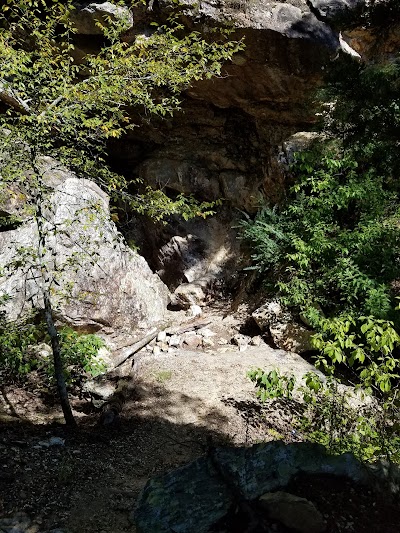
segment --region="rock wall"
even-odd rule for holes
[[[189,193],[206,200],[224,199],[224,207],[213,221],[187,224],[173,220],[167,228],[147,225],[137,238],[152,267],[159,271],[170,287],[175,288],[186,276],[176,276],[176,261],[173,269],[162,257],[172,239],[189,237],[203,250],[195,269],[199,277],[212,276],[240,257],[240,246],[232,227],[239,216],[239,210],[254,212],[264,197],[271,203],[279,202],[284,194],[286,177],[277,163],[282,142],[297,131],[311,128],[316,119],[309,99],[321,81],[324,68],[336,54],[340,46],[337,32],[321,21],[311,12],[305,0],[284,3],[255,0],[248,1],[194,2],[186,0],[183,19],[187,27],[199,29],[206,34],[210,28],[228,23],[236,28],[231,38],[244,40],[245,47],[224,70],[220,78],[198,82],[187,91],[182,102],[182,109],[169,119],[153,121],[133,130],[121,141],[110,145],[111,156],[115,166],[129,178],[140,177],[146,183],[172,193],[178,192]],[[170,8],[168,2],[161,1],[151,13],[134,11],[133,24],[124,37],[128,42],[145,34],[152,19],[161,18]]]
[[[381,54],[393,54],[399,43],[398,22],[389,23],[386,34],[356,23],[368,2],[363,0],[294,0],[278,2],[261,0],[183,0],[180,17],[187,27],[208,34],[212,28],[228,24],[233,28],[232,39],[243,39],[245,47],[223,70],[221,77],[196,83],[183,95],[182,108],[173,118],[143,123],[123,138],[109,145],[111,164],[128,178],[140,178],[146,183],[170,192],[190,193],[203,200],[224,199],[223,207],[218,209],[218,215],[207,220],[184,222],[173,217],[165,227],[137,218],[129,229],[151,266],[173,290],[180,284],[200,280],[206,284],[236,268],[242,254],[234,227],[240,211],[254,212],[262,199],[275,204],[284,196],[286,178],[279,161],[286,142],[295,132],[311,129],[315,121],[312,96],[332,61],[338,61],[342,52],[350,53],[356,60],[370,59],[376,49]],[[144,260],[119,244],[118,255],[103,243],[99,248],[102,259],[102,268],[88,266],[88,279],[77,282],[70,270],[76,293],[62,314],[76,324],[83,316],[101,324],[116,326],[158,321],[162,317],[168,298],[166,288],[153,276]],[[101,43],[97,22],[108,16],[124,20],[126,30],[122,38],[128,43],[154,30],[150,23],[154,20],[164,21],[175,5],[169,0],[154,0],[145,6],[116,7],[110,2],[82,2],[74,17],[77,32],[76,37],[75,60],[80,61],[86,52],[97,50]],[[55,206],[68,205],[68,186],[78,198],[83,190],[98,194],[107,214],[107,202],[93,186],[75,177],[68,177],[54,193]],[[16,246],[25,245],[36,234],[27,222],[22,227],[0,234],[0,244],[15,243],[0,258],[4,265],[15,255]],[[14,295],[24,290],[12,276],[6,290]],[[108,221],[108,239],[116,235],[114,226]],[[89,298],[77,298],[77,294],[90,294]],[[60,206],[53,216],[62,216]],[[13,310],[18,314],[22,303]]]
[[[181,111],[171,119],[156,121],[150,126],[134,130],[123,142],[113,146],[112,152],[120,167],[154,185],[185,193],[190,192],[207,199],[225,198],[231,206],[250,211],[254,210],[262,195],[272,202],[278,201],[284,189],[284,178],[276,169],[275,160],[279,145],[294,132],[309,128],[316,120],[308,99],[321,81],[323,70],[340,47],[338,33],[311,12],[305,0],[295,0],[291,3],[267,2],[256,0],[194,3],[186,0],[185,21],[191,29],[197,21],[196,28],[206,33],[210,27],[229,23],[237,28],[231,38],[244,40],[245,47],[224,70],[221,78],[198,82],[186,92]],[[142,20],[138,29],[134,25],[125,37],[129,42],[146,31]],[[168,3],[160,1],[158,10],[147,16],[148,20],[161,16]]]
[[[278,162],[283,143],[295,132],[311,129],[316,120],[312,97],[333,61],[340,61],[343,54],[350,54],[355,61],[368,60],[376,53],[390,53],[399,48],[398,23],[388,24],[386,33],[366,26],[361,16],[368,2],[361,0],[290,0],[282,3],[259,0],[204,0],[200,1],[184,0],[184,22],[190,28],[199,29],[206,34],[209,28],[228,23],[235,28],[232,38],[244,39],[245,47],[225,68],[221,78],[198,82],[186,92],[181,111],[172,118],[138,128],[110,149],[118,168],[129,176],[142,178],[145,182],[168,191],[190,193],[207,200],[225,199],[225,212],[212,223],[229,235],[238,209],[254,213],[262,198],[274,204],[282,199],[286,186],[285,174]],[[145,241],[153,240],[154,244],[147,258],[155,268],[166,270],[164,263],[160,266],[157,252],[176,236],[184,239],[189,234],[203,241],[202,275],[208,275],[206,258],[217,245],[211,233],[209,241],[184,225],[173,222],[168,234],[165,229],[146,234]],[[146,33],[148,21],[161,16],[171,8],[168,1],[160,0],[151,13],[134,11],[132,25],[124,37],[128,42]],[[224,247],[229,250],[224,259],[241,256],[235,236]],[[202,221],[199,226],[201,234],[206,232]]]

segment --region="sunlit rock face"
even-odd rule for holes
[[[150,269],[144,258],[126,246],[109,215],[109,198],[94,182],[79,178],[49,158],[44,158],[43,165],[46,169],[45,180],[51,190],[43,202],[44,237],[46,250],[42,261],[38,257],[38,231],[35,221],[28,218],[17,229],[0,232],[0,295],[7,294],[10,298],[3,307],[9,318],[15,320],[29,314],[32,308],[39,309],[43,308],[43,288],[50,292],[56,317],[63,322],[84,330],[100,329],[104,327],[127,329],[132,333],[138,328],[147,328],[163,319],[169,302],[169,290]]]
[[[115,165],[129,177],[140,177],[143,182],[171,193],[182,192],[204,200],[224,199],[223,207],[218,208],[219,215],[212,222],[200,220],[189,223],[172,221],[168,227],[145,226],[138,239],[142,249],[154,269],[162,271],[163,278],[173,290],[179,282],[186,282],[185,276],[175,277],[186,266],[169,268],[165,257],[160,258],[160,252],[172,239],[186,239],[189,233],[202,250],[201,258],[194,267],[198,278],[222,273],[226,264],[234,265],[240,256],[239,243],[232,228],[236,223],[241,210],[254,213],[264,198],[271,203],[279,202],[284,195],[286,177],[278,161],[283,142],[295,132],[310,129],[315,122],[312,95],[321,82],[324,70],[337,55],[339,47],[339,33],[312,13],[305,0],[278,2],[231,0],[220,2],[185,2],[183,21],[189,29],[196,28],[207,34],[211,28],[228,23],[236,29],[230,38],[243,40],[245,47],[224,68],[221,77],[196,83],[185,92],[180,111],[171,118],[151,122],[133,130],[122,141],[111,144],[110,151]],[[168,2],[161,1],[151,13],[134,12],[134,24],[124,37],[128,42],[149,31],[151,19],[164,16],[169,8]]]
[[[283,176],[276,170],[275,161],[276,152],[280,143],[293,133],[311,126],[316,121],[309,99],[320,82],[326,65],[336,56],[340,45],[338,33],[312,13],[305,0],[295,0],[287,3],[258,1],[193,2],[186,0],[184,4],[185,21],[190,28],[195,26],[206,34],[213,27],[229,23],[236,29],[231,38],[243,40],[245,46],[224,69],[221,77],[199,82],[187,90],[181,109],[173,119],[155,122],[150,126],[134,130],[130,136],[114,148],[114,154],[119,163],[150,184],[162,186],[179,192],[192,193],[207,199],[225,198],[232,206],[251,211],[259,204],[261,194],[274,202],[280,198],[284,187]],[[162,16],[163,10],[168,10],[168,2],[161,2],[158,10],[152,11],[155,17]],[[125,38],[132,41],[136,36],[135,24]],[[145,32],[142,19],[136,32]]]

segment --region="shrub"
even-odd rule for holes
[[[313,344],[319,351],[316,364],[332,374],[336,365],[345,365],[351,368],[355,368],[362,387],[370,391],[374,388],[384,393],[389,392],[396,381],[400,376],[395,372],[399,367],[399,359],[396,353],[396,348],[400,347],[400,337],[393,327],[393,322],[377,319],[372,316],[362,316],[355,319],[350,315],[344,315],[331,319],[324,319],[319,322],[321,332],[313,337]]]
[[[273,370],[268,373],[265,372],[261,369],[255,369],[248,372],[247,375],[255,384],[256,390],[257,388],[256,394],[260,401],[264,403],[267,399],[278,398],[284,398],[291,399],[295,383],[295,378],[292,376],[281,375],[277,370]]]
[[[3,313],[0,317],[0,372],[9,379],[22,379],[30,372],[38,369],[46,374],[51,383],[54,375],[53,362],[44,358],[38,359],[31,347],[43,342],[49,342],[45,327],[42,323],[36,324],[34,319],[26,323],[14,323],[6,320]],[[96,357],[100,348],[105,346],[104,340],[94,334],[80,335],[69,327],[60,328],[59,335],[62,355],[67,381],[75,381],[81,378],[85,373],[95,376],[103,372],[106,368],[104,362]]]
[[[357,163],[344,155],[325,154],[318,151],[299,154],[294,168],[297,180],[285,205],[279,209],[262,208],[253,221],[248,217],[241,222],[242,235],[252,246],[253,268],[258,270],[268,280],[274,279],[274,288],[288,304],[297,307],[303,312],[312,312],[317,302],[329,316],[344,310],[384,318],[390,318],[394,305],[390,289],[390,282],[400,276],[400,228],[398,222],[399,213],[394,193],[387,191],[382,180],[371,174],[357,172]]]
[[[289,408],[293,418],[293,425],[300,430],[303,439],[323,445],[330,453],[339,454],[350,452],[363,461],[373,461],[383,458],[400,464],[400,438],[398,431],[400,415],[395,393],[386,397],[385,401],[372,400],[364,405],[354,401],[350,392],[340,388],[339,382],[332,376],[323,381],[315,372],[310,372],[303,376],[304,384],[297,389],[303,400],[303,405],[299,409],[299,402],[293,399],[295,380],[294,376],[280,375],[277,370],[267,373],[259,369],[248,372],[248,377],[255,383],[257,396],[262,404],[268,399],[287,398]]]

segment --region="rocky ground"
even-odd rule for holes
[[[261,409],[255,398],[254,387],[246,376],[247,370],[257,367],[302,375],[312,367],[297,355],[271,348],[247,323],[245,308],[236,313],[225,317],[211,309],[201,317],[207,324],[190,333],[189,345],[181,339],[178,347],[163,335],[143,350],[139,375],[131,387],[117,424],[106,427],[99,423],[99,410],[85,397],[73,397],[73,404],[79,423],[79,430],[69,431],[60,423],[60,413],[55,405],[50,405],[48,399],[18,387],[2,387],[3,422],[0,428],[0,533],[68,532],[73,533],[120,533],[135,530],[131,516],[138,495],[151,475],[170,470],[203,454],[209,443],[220,444],[246,445],[279,438],[291,442],[302,439],[284,405]],[[351,518],[344,516],[343,505],[339,508],[342,518],[334,518],[339,509],[328,502],[323,503],[327,522],[335,525],[328,531],[376,531],[355,518],[355,503],[350,504]],[[367,500],[361,506],[370,505],[371,495],[359,495]],[[358,501],[349,486],[350,502]],[[382,531],[392,532],[389,519]],[[224,525],[226,531],[237,531],[228,524]]]

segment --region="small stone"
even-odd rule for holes
[[[194,317],[201,316],[202,314],[202,310],[200,306],[198,305],[191,305],[186,314],[190,317]]]
[[[213,331],[208,328],[203,328],[198,331],[198,332],[202,337],[209,338],[213,337],[217,334],[213,332]]]
[[[258,347],[261,344],[262,340],[261,336],[257,335],[259,336],[256,336],[252,337],[250,341],[250,345]]]
[[[193,349],[199,347],[202,342],[202,338],[200,336],[196,335],[189,335],[184,337],[183,344],[188,347]]]
[[[322,533],[327,527],[322,515],[314,505],[314,504],[306,499],[281,491],[263,494],[260,498],[260,505],[267,510],[269,517],[280,522],[285,526],[301,533]]]
[[[177,287],[175,291],[172,296],[173,302],[178,305],[183,309],[189,309],[191,306],[196,305],[204,304],[206,297],[205,291],[203,289],[199,284],[195,283],[183,283]]]
[[[242,351],[246,350],[250,340],[250,338],[244,335],[240,334],[237,334],[232,337],[231,342],[239,347],[239,350]]]
[[[224,346],[217,349],[219,350],[216,350],[220,353],[225,353],[229,351],[233,351],[232,350],[229,346]]]
[[[112,383],[105,378],[103,378],[99,377],[86,381],[83,387],[83,391],[88,393],[101,399],[105,401],[109,399],[115,392],[115,384]]]
[[[221,345],[225,345],[229,344],[229,341],[228,340],[224,338],[220,338],[218,341],[218,344]]]
[[[202,344],[204,348],[209,347],[213,347],[214,345],[214,343],[212,339],[207,337],[203,337],[202,342]]]
[[[160,355],[161,351],[161,348],[157,345],[155,345],[152,350],[153,354],[153,355],[157,356]]]
[[[181,337],[178,335],[173,335],[169,338],[168,342],[169,346],[175,347],[179,347],[179,346],[181,342]]]
[[[161,351],[166,352],[168,351],[169,347],[169,345],[167,343],[163,342],[164,343],[160,343],[159,348],[160,346]]]
[[[38,533],[39,531],[39,526],[37,524],[33,524],[27,529],[26,529],[25,533]]]
[[[51,437],[48,442],[49,442],[49,446],[64,446],[66,440],[59,437]]]
[[[160,342],[165,342],[167,338],[167,334],[165,330],[161,331],[160,331],[157,336],[157,341]]]

